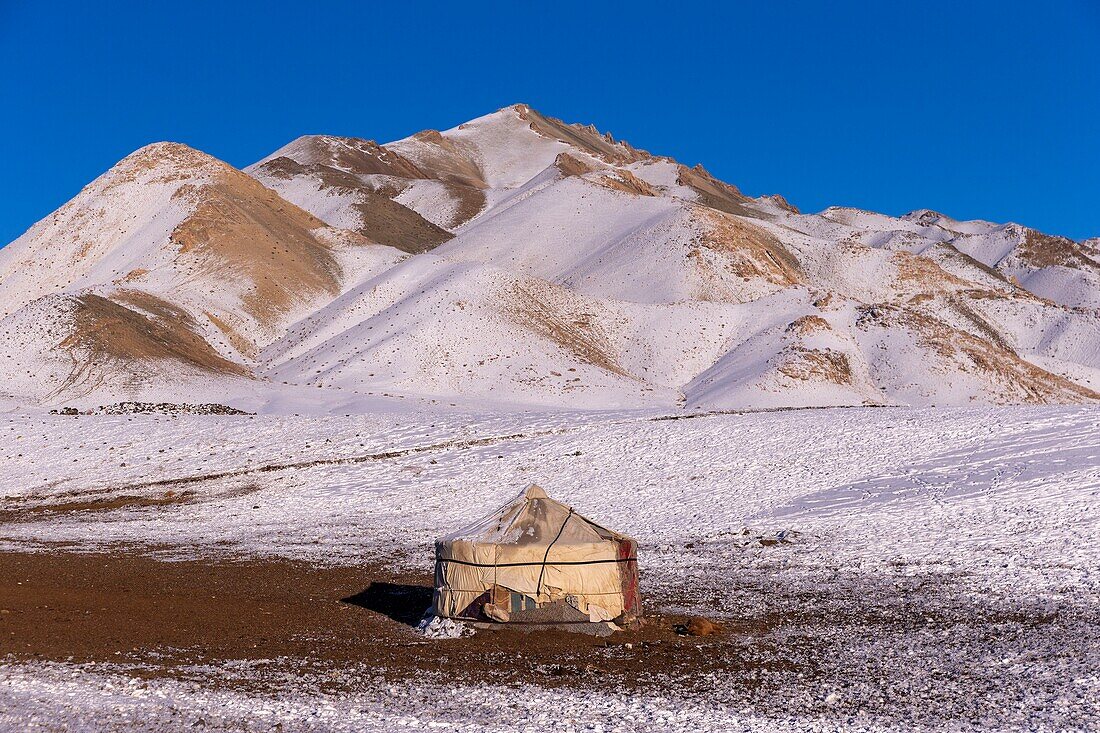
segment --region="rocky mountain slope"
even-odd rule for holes
[[[429,130],[389,144],[327,136],[301,137],[242,172],[183,145],[163,143],[133,153],[0,253],[1,391],[9,401],[67,405],[202,392],[261,409],[292,393],[321,411],[378,394],[583,407],[679,406],[707,409],[754,406],[1077,402],[1097,400],[1100,383],[1100,246],[1046,235],[1019,225],[956,221],[928,210],[897,218],[839,207],[803,215],[778,196],[751,198],[702,169],[650,154],[588,127],[565,124],[518,104],[443,132]]]

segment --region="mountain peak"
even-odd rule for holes
[[[512,104],[502,108],[497,112],[506,112],[511,111],[520,116],[522,116],[536,111],[531,106],[522,102]]]
[[[930,209],[919,209],[910,212],[900,217],[903,220],[910,221],[922,226],[932,226],[941,224],[954,222],[954,220],[943,214]]]
[[[182,143],[166,141],[145,145],[124,158],[113,169],[142,170],[150,170],[166,168],[191,171],[224,171],[233,167],[214,157]]]

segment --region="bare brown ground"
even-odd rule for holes
[[[832,331],[832,327],[824,318],[814,315],[805,315],[791,322],[786,328],[786,332],[802,336],[810,335],[821,332]]]
[[[603,187],[638,196],[656,196],[656,192],[649,184],[633,175],[630,171],[623,169],[615,169],[598,177],[595,182]]]
[[[417,254],[429,251],[453,237],[451,233],[423,218],[419,214],[381,194],[363,189],[360,193],[362,200],[353,206],[360,216],[359,232],[378,242],[392,246],[412,254]]]
[[[224,319],[208,311],[204,311],[204,314],[210,321],[226,338],[229,344],[240,353],[250,358],[255,356],[257,352],[256,346],[250,341],[243,336],[231,325]]]
[[[244,295],[244,309],[261,323],[274,324],[297,302],[325,293],[332,295],[338,294],[342,271],[329,246],[314,235],[313,230],[325,226],[323,222],[285,200],[250,177],[236,170],[225,174],[217,183],[201,186],[185,184],[174,196],[191,201],[196,208],[172,233],[171,241],[179,247],[179,253],[196,258],[193,269],[235,274],[251,286]]]
[[[700,165],[691,168],[681,165],[679,169],[678,184],[694,189],[699,196],[700,202],[708,207],[731,214],[756,218],[761,218],[761,213],[743,205],[752,200],[740,192],[737,187],[719,180],[712,175]]]
[[[247,369],[220,356],[210,345],[191,329],[191,318],[172,305],[146,293],[127,291],[122,295],[132,304],[153,315],[147,315],[98,295],[89,294],[78,297],[73,332],[59,345],[66,350],[84,352],[80,359],[74,358],[74,369],[66,384],[94,382],[108,377],[103,371],[122,363],[139,378],[142,365],[170,361],[217,373],[247,376]]]
[[[821,381],[844,385],[852,383],[852,371],[846,354],[828,349],[810,349],[802,347],[795,347],[789,351],[784,361],[777,367],[778,371],[788,377],[802,381]]]
[[[781,208],[793,214],[799,214],[801,213],[799,209],[788,201],[785,197],[780,194],[770,194],[765,196],[765,198],[769,199]]]
[[[553,431],[537,431],[521,434],[509,434],[470,439],[460,439],[405,449],[332,458],[268,464],[241,469],[152,480],[119,486],[41,494],[29,493],[13,497],[0,497],[0,522],[34,521],[44,515],[50,515],[107,510],[123,507],[156,506],[243,495],[259,489],[254,483],[233,489],[228,492],[204,490],[201,495],[195,489],[209,482],[326,465],[349,465],[433,452],[445,449],[484,446],[517,439],[545,435]]]
[[[604,331],[593,319],[591,314],[573,311],[551,288],[540,286],[536,281],[530,281],[527,286],[515,285],[510,294],[508,310],[514,320],[534,332],[556,343],[578,360],[622,376],[630,376],[617,362],[617,356]]]
[[[450,221],[446,222],[447,226],[452,229],[465,223],[480,213],[486,207],[486,196],[481,189],[470,186],[448,183],[447,190],[456,203],[456,207],[451,216]]]
[[[701,240],[702,246],[723,256],[728,273],[746,279],[762,279],[775,285],[786,286],[801,283],[805,279],[797,258],[776,238],[768,232],[741,219],[719,210],[695,206],[691,210],[702,223],[704,230]]]
[[[124,276],[116,281],[116,283],[127,283],[139,280],[149,273],[148,269],[143,268],[137,268],[132,270]]]
[[[421,144],[418,154],[418,164],[427,176],[445,182],[482,189],[489,187],[480,168],[467,151],[463,150],[455,141],[444,136],[436,130],[425,130],[412,137]]]
[[[424,253],[453,237],[449,232],[425,219],[414,211],[392,200],[392,196],[400,193],[401,186],[379,190],[365,184],[358,175],[381,172],[369,165],[359,168],[354,166],[357,159],[341,160],[352,168],[342,169],[319,163],[303,164],[285,157],[279,157],[265,163],[259,170],[277,178],[288,179],[300,176],[314,177],[324,188],[347,195],[353,195],[358,202],[351,205],[358,214],[360,222],[356,231],[374,242],[395,247],[409,253]],[[411,179],[424,179],[427,175],[417,169],[415,176],[405,176]],[[370,161],[379,162],[373,156],[366,156]],[[378,148],[393,156],[397,154]]]
[[[107,511],[126,508],[151,507],[188,503],[194,499],[195,493],[190,491],[176,492],[170,490],[156,496],[140,496],[124,495],[59,502],[48,507],[33,507],[20,512],[21,518],[30,519],[41,514],[98,511]],[[10,519],[15,512],[0,512],[0,519]]]
[[[554,164],[563,176],[582,176],[595,170],[595,166],[574,156],[566,152],[561,152],[556,158]]]
[[[546,116],[523,104],[515,105],[515,109],[520,118],[528,122],[532,130],[545,137],[565,142],[611,163],[627,163],[653,159],[652,155],[642,150],[636,149],[624,141],[616,141],[610,133],[600,133],[593,125],[568,124],[558,119]]]
[[[150,315],[157,320],[167,322],[178,322],[189,327],[195,327],[195,320],[187,310],[144,291],[133,289],[118,290],[112,294],[112,300],[128,307],[133,307]]]
[[[1029,265],[1038,268],[1061,266],[1075,268],[1100,269],[1100,264],[1087,255],[1087,251],[1082,245],[1067,238],[1049,235],[1030,229],[1026,229],[1024,241],[1019,250],[1020,258]]]
[[[952,275],[931,259],[902,250],[891,253],[891,259],[897,270],[897,287],[903,292],[940,292],[960,289],[969,286],[969,282]]]
[[[653,155],[646,151],[635,148],[624,140],[617,140],[609,133],[600,133],[593,125],[568,124],[558,119],[546,116],[524,104],[518,104],[515,109],[520,118],[528,122],[532,130],[546,137],[570,144],[612,164],[628,164],[633,162],[663,160],[676,162],[670,158]],[[765,216],[759,211],[744,205],[753,200],[740,192],[737,187],[717,179],[700,165],[690,168],[679,163],[678,184],[693,188],[699,196],[700,203],[708,207],[732,214],[757,218]],[[771,198],[783,208],[794,213],[799,212],[781,196],[776,195]]]
[[[872,324],[885,328],[903,328],[911,333],[920,345],[940,360],[939,369],[949,369],[982,374],[1000,383],[1001,391],[992,396],[1007,403],[1054,404],[1074,404],[1100,400],[1100,394],[1083,386],[1040,368],[1022,359],[1010,348],[953,327],[940,319],[913,309],[884,305],[862,306],[857,326],[863,327]]]
[[[155,174],[148,182],[169,182],[188,179],[202,171],[220,173],[236,170],[224,162],[181,143],[162,142],[152,144],[139,149],[125,158],[112,170],[113,176],[109,184],[112,187],[131,182],[151,173]]]
[[[602,170],[600,175],[589,180],[597,185],[610,189],[641,196],[655,196],[656,192],[649,184],[642,180],[626,169],[615,168]],[[598,170],[595,166],[563,151],[557,157],[554,164],[564,177],[580,177]]]
[[[293,154],[298,162],[319,164],[357,173],[390,175],[405,178],[425,178],[429,177],[413,162],[371,140],[347,137],[317,136],[305,136],[295,141]],[[281,166],[291,158],[281,157],[267,162],[260,168],[278,176]]]
[[[987,275],[1008,284],[1009,280],[1001,272],[960,251],[953,245],[947,242],[939,242],[934,248],[942,253],[949,259],[979,271]]]
[[[965,291],[959,294],[949,295],[946,302],[984,338],[1000,348],[1012,351],[1012,346],[993,324],[988,320],[977,310],[969,304],[968,299],[980,300],[982,296],[973,297],[973,291]],[[994,297],[1006,297],[999,294],[994,294]]]
[[[569,683],[570,678],[593,674],[628,685],[642,672],[692,673],[705,652],[708,673],[745,665],[737,651],[745,635],[766,633],[766,623],[726,624],[723,635],[699,638],[678,635],[676,628],[689,622],[684,616],[656,616],[638,630],[617,632],[608,640],[564,632],[484,631],[469,639],[425,640],[412,629],[431,602],[430,575],[395,572],[368,564],[353,568],[323,568],[282,560],[165,562],[121,550],[108,554],[0,553],[0,652],[13,659],[83,662],[141,662],[153,665],[144,672],[151,676],[172,675],[175,667],[237,660],[287,659],[292,666],[366,664],[391,678],[411,677],[427,672],[442,672],[450,678],[526,682],[535,674],[541,684]]]

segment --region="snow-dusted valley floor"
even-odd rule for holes
[[[446,667],[470,640],[420,641],[410,626],[386,620],[379,645],[393,645],[394,664],[284,658],[172,662],[174,651],[121,644],[113,662],[38,654],[3,626],[36,609],[1,605],[0,729],[174,729],[192,726],[241,730],[380,730],[435,727],[465,730],[608,730],[996,729],[1087,730],[1100,726],[1100,417],[1094,408],[801,409],[663,419],[657,413],[459,413],[400,411],[370,416],[83,416],[5,415],[0,423],[0,542],[5,552],[146,554],[162,562],[297,562],[325,569],[372,567],[429,583],[434,537],[482,515],[532,481],[593,519],[639,539],[647,610],[662,619],[699,613],[727,624],[721,641],[663,641],[664,648],[613,637],[607,647],[566,650],[556,666],[513,649],[517,676],[478,679]],[[438,655],[440,668],[397,674],[403,654]],[[645,655],[676,660],[675,667],[646,669]],[[623,674],[599,674],[584,657],[603,670],[623,659]],[[347,608],[368,623],[369,609]]]

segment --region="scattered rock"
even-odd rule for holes
[[[773,546],[781,544],[791,544],[793,538],[798,536],[799,532],[791,530],[782,530],[771,536],[758,538],[759,544],[763,546]]]
[[[195,415],[254,415],[254,414],[224,405],[215,403],[190,404],[133,402],[121,402],[111,405],[101,406],[89,411],[89,414],[104,414],[108,415],[131,414],[159,414],[176,415],[180,414]],[[75,412],[59,414],[77,414]]]

